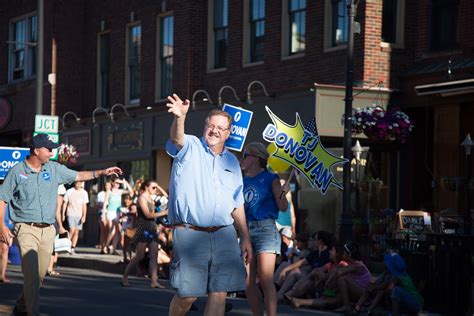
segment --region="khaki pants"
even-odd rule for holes
[[[22,271],[24,276],[24,281],[23,290],[16,303],[16,307],[18,311],[26,311],[31,316],[40,315],[39,310],[40,301],[39,293],[40,287],[45,276],[52,254],[56,231],[53,225],[44,228],[40,228],[21,223],[16,223],[14,229],[21,256]]]

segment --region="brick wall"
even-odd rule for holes
[[[286,60],[281,59],[281,1],[267,1],[266,7],[264,64],[244,68],[242,64],[243,26],[243,1],[229,0],[228,55],[226,72],[207,72],[207,12],[208,4],[206,0],[195,1],[177,0],[172,1],[124,0],[45,0],[45,82],[51,67],[51,40],[54,33],[58,44],[57,102],[59,115],[71,110],[81,117],[90,117],[96,105],[97,34],[101,31],[101,21],[105,22],[105,30],[110,30],[111,42],[111,104],[125,103],[125,41],[127,24],[131,22],[131,13],[142,26],[141,79],[141,106],[153,105],[155,96],[157,16],[165,12],[174,11],[174,91],[188,99],[196,89],[206,89],[216,103],[219,87],[230,85],[235,88],[240,99],[245,97],[248,84],[254,80],[262,81],[270,93],[278,94],[312,87],[314,82],[328,84],[345,85],[346,61],[346,49],[324,52],[324,1],[307,1],[306,26],[306,50],[303,57]],[[404,48],[390,48],[380,46],[382,0],[365,0],[359,5],[357,19],[361,23],[362,34],[356,35],[354,57],[354,80],[369,86],[382,80],[386,88],[401,88],[399,74],[420,63],[440,56],[429,56],[430,0],[405,1],[405,39]],[[34,110],[34,81],[11,86],[7,84],[8,55],[4,52],[0,57],[0,96],[8,97],[15,106],[13,120],[7,130],[23,129],[25,122],[32,121]],[[473,56],[474,31],[468,26],[474,10],[474,5],[469,0],[461,0],[459,21],[460,27],[461,51],[468,55]],[[1,3],[0,19],[5,22],[17,16],[36,10],[36,0],[6,0]],[[50,88],[47,83],[44,90],[45,114],[49,112]],[[0,23],[0,38],[8,39],[8,22]],[[232,102],[233,96],[227,89],[223,94],[224,101]],[[6,41],[0,41],[0,50],[7,52]],[[261,93],[261,88],[253,87],[252,95]]]

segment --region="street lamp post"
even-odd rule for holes
[[[361,156],[363,149],[360,144],[359,140],[358,139],[355,144],[351,149],[351,150],[356,161],[355,172],[355,200],[356,212],[358,212],[359,216],[361,215],[360,206],[360,192],[359,188],[360,172],[360,162]]]
[[[346,0],[347,6],[347,11],[349,19],[348,28],[347,55],[346,83],[345,98],[344,125],[344,158],[350,162],[352,158],[351,146],[352,140],[352,113],[353,91],[353,64],[354,42],[354,21],[356,13],[358,0]],[[342,210],[340,222],[340,240],[343,242],[352,239],[351,189],[350,185],[351,177],[351,167],[350,163],[345,163],[343,167],[343,193]]]
[[[474,142],[471,140],[470,133],[468,133],[463,141],[460,145],[465,148],[465,173],[466,177],[465,188],[465,199],[464,204],[465,208],[464,227],[464,235],[471,235],[471,202],[470,189],[471,167],[471,149],[474,145]]]

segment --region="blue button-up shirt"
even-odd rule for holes
[[[10,217],[13,222],[26,222],[47,223],[52,224],[56,221],[55,217],[56,213],[58,190],[58,186],[61,184],[74,182],[78,173],[56,162],[49,162],[42,165],[39,172],[33,171],[24,160],[10,169],[5,178],[4,182],[0,187],[0,199],[9,204],[10,210]]]
[[[238,159],[226,149],[220,154],[214,155],[203,139],[190,135],[185,135],[185,142],[183,147],[178,151],[175,145],[169,139],[166,145],[166,149],[169,155],[174,158],[170,182],[170,191],[168,207],[168,218],[172,224],[185,223],[203,227],[233,225],[232,210],[244,204],[242,175]]]

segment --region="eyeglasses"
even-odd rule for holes
[[[151,189],[155,189],[155,190],[159,188],[156,186],[152,186]]]
[[[217,126],[212,124],[207,124],[206,127],[211,130],[214,130],[216,128],[219,132],[223,132],[228,130],[231,129],[227,127],[227,128],[221,126]]]

